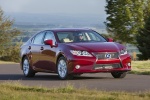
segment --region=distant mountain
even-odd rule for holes
[[[77,14],[79,15],[75,14],[41,14],[25,13],[6,13],[6,15],[15,20],[15,24],[54,24],[69,25],[88,25],[86,26],[91,25],[98,25],[102,27],[105,27],[103,21],[104,23],[106,16],[104,15],[88,14],[82,15],[84,14]]]

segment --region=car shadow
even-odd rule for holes
[[[39,80],[50,81],[56,80],[59,81],[60,80],[61,81],[58,76],[57,74],[48,74],[50,75],[46,74],[48,75],[41,74],[43,75],[38,74],[40,75],[36,75],[33,77],[31,77],[27,78],[29,77],[24,77],[24,75],[22,74],[0,74],[0,80],[33,80],[31,81],[35,80]],[[99,77],[95,76],[97,77],[82,75],[84,76],[75,76],[73,79],[74,80],[85,80],[100,79],[114,79],[111,77]],[[72,80],[72,79],[68,79],[71,80]]]
[[[79,77],[76,76],[72,79],[77,80],[87,80],[91,79],[89,80],[96,79],[113,79],[110,77],[99,77],[87,76],[77,76]]]

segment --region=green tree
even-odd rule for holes
[[[144,28],[140,29],[139,34],[137,34],[136,38],[137,42],[137,46],[139,50],[141,53],[142,54],[138,55],[139,59],[141,60],[145,60],[150,59],[150,16],[147,20],[145,25]]]
[[[135,34],[137,34],[139,29],[139,28],[143,27],[144,21],[143,23],[144,18],[143,14],[144,0],[106,0],[107,5],[105,6],[106,10],[105,10],[108,16],[106,19],[105,25],[106,25],[108,32],[109,34],[110,32],[111,37],[123,43],[134,43],[135,41]]]
[[[138,48],[141,53],[141,54],[138,55],[139,59],[141,60],[145,60],[150,59],[150,0],[145,0],[144,9],[144,21],[145,23],[144,27],[139,30],[139,32],[136,37],[137,45]]]
[[[150,13],[150,0],[145,0],[144,7],[144,21],[146,22],[149,17]]]
[[[7,56],[8,56],[9,53],[7,52],[9,51],[13,48],[9,48],[12,47],[12,43],[11,42],[16,36],[20,34],[20,31],[15,28],[12,27],[12,26],[14,22],[14,20],[10,20],[10,18],[5,16],[3,11],[0,7],[0,57]]]

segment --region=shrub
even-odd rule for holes
[[[2,51],[3,53],[3,55],[1,55],[0,60],[7,61],[20,62],[20,45],[23,43],[17,43],[13,46],[10,46],[6,48]]]

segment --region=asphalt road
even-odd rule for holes
[[[139,75],[127,74],[127,76],[123,79],[114,79],[111,75],[110,73],[105,73],[87,74],[83,74],[83,75],[79,77],[75,77],[74,80],[60,80],[57,75],[58,74],[44,73],[38,73],[32,78],[28,78],[24,77],[21,69],[20,68],[19,64],[0,64],[0,83],[8,81],[12,82],[13,81],[18,81],[22,84],[29,86],[41,86],[50,88],[57,87],[63,87],[69,84],[72,85],[77,88],[84,88],[101,90],[112,91],[122,91],[135,92],[139,92],[150,91],[150,76],[146,75]]]

